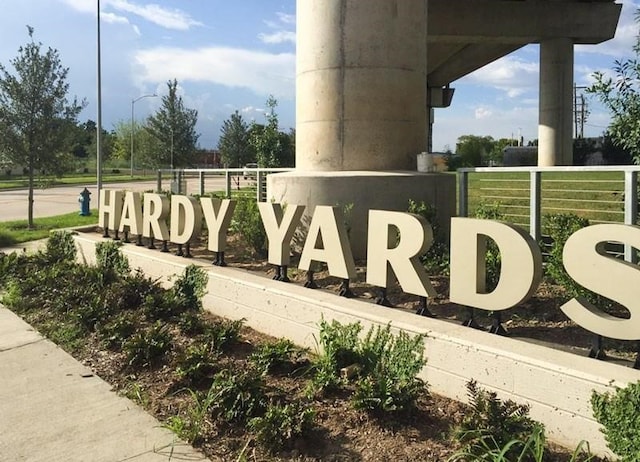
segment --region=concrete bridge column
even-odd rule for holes
[[[540,84],[538,150],[538,166],[572,165],[573,135],[573,126],[572,122],[573,110],[573,84],[574,58],[573,43],[570,38],[556,38],[540,42]]]
[[[455,180],[454,176],[417,172],[417,155],[427,150],[428,116],[427,85],[427,0],[297,0],[296,155],[296,171],[268,176],[268,199],[283,203],[306,205],[309,213],[317,205],[352,206],[349,224],[352,249],[356,258],[365,258],[368,209],[407,211],[409,199],[422,200],[436,206],[443,228],[448,229],[449,218],[455,211]]]

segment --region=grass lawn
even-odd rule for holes
[[[14,221],[0,222],[0,246],[8,246],[48,237],[51,230],[63,228],[68,228],[93,224],[97,223],[98,215],[97,209],[92,209],[90,216],[80,216],[77,212],[61,215],[34,219],[34,229],[29,230],[27,220],[18,220]]]
[[[96,182],[96,175],[82,174],[84,175],[69,175],[58,178],[50,176],[34,178],[34,188],[45,188],[54,186],[83,184]],[[114,182],[145,181],[154,180],[158,177],[155,172],[149,175],[135,175],[132,177],[128,174],[103,174],[102,182]],[[28,188],[28,178],[25,176],[8,176],[2,175],[0,178],[0,190],[5,189]]]
[[[620,172],[549,172],[542,174],[542,214],[573,213],[586,218],[593,222],[623,222],[624,173]],[[508,220],[527,226],[529,221],[529,195],[530,185],[528,172],[497,172],[495,173],[470,173],[469,178],[469,210],[472,215],[480,204],[497,204]]]

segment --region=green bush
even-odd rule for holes
[[[340,377],[340,369],[359,362],[360,357],[357,351],[358,345],[358,335],[362,329],[361,323],[353,323],[344,325],[334,320],[330,324],[323,319],[320,323],[320,342],[321,351],[319,356],[313,365],[313,375],[308,392],[316,393],[335,390],[340,387],[342,381]]]
[[[258,257],[265,257],[267,248],[267,238],[266,234],[255,198],[245,198],[238,200],[234,213],[231,225],[231,231],[239,234],[247,245],[249,246]]]
[[[573,286],[577,286],[565,271],[562,261],[562,256],[564,245],[569,237],[577,231],[589,225],[589,221],[574,214],[550,214],[543,217],[543,223],[542,232],[550,237],[552,241],[547,259],[546,269],[546,273],[554,282],[571,290]]]
[[[467,383],[467,388],[470,405],[470,411],[465,416],[455,435],[464,446],[463,450],[466,454],[475,456],[477,460],[494,460],[492,459],[479,459],[480,455],[487,454],[487,449],[503,448],[508,445],[508,451],[504,454],[509,460],[517,453],[523,449],[522,443],[528,440],[532,434],[543,432],[542,424],[534,421],[529,417],[529,406],[518,404],[510,400],[504,401],[500,400],[495,393],[479,388],[474,380]]]
[[[198,393],[188,389],[191,399],[184,415],[175,415],[170,417],[163,426],[174,432],[179,437],[191,444],[199,443],[202,437],[207,418],[214,402],[217,398],[217,394],[211,388],[206,394]]]
[[[390,326],[371,328],[364,338],[360,339],[359,334],[363,327],[358,323],[343,325],[334,320],[330,323],[322,320],[320,326],[320,345],[323,351],[312,366],[313,375],[307,391],[312,394],[334,390],[346,384],[350,377],[341,375],[343,368],[353,368],[357,377],[352,402],[355,408],[371,411],[387,412],[408,409],[414,405],[417,397],[426,391],[425,384],[417,376],[425,364],[423,338],[419,335],[411,337],[403,331],[396,335],[391,334]]]
[[[50,263],[54,263],[63,261],[72,262],[76,262],[77,250],[72,233],[68,231],[52,231],[46,243],[44,253],[47,259]]]
[[[257,349],[250,355],[249,360],[259,372],[266,374],[275,370],[282,369],[288,365],[292,365],[295,360],[299,357],[300,350],[288,339],[279,339],[274,342],[266,343],[259,345]]]
[[[424,356],[424,344],[422,335],[411,337],[406,333],[402,331],[397,335],[391,334],[389,325],[383,328],[379,327],[370,329],[358,348],[361,359],[363,378],[356,383],[356,388],[352,401],[355,408],[364,410],[388,412],[408,409],[414,406],[418,396],[426,390],[424,382],[417,377],[426,363]]]
[[[244,323],[244,319],[238,320],[217,320],[210,324],[206,324],[202,336],[202,341],[209,343],[213,351],[222,352],[227,350],[230,346],[239,342],[241,329]]]
[[[199,311],[202,307],[202,299],[206,293],[206,288],[208,280],[208,274],[202,267],[194,265],[188,265],[185,269],[182,275],[177,278],[172,289],[175,299],[175,303],[181,307],[180,311]]]
[[[640,382],[630,383],[627,387],[617,389],[615,393],[601,393],[593,392],[591,400],[594,416],[603,427],[603,432],[609,448],[620,457],[622,462],[634,462],[640,460]]]
[[[409,199],[408,212],[414,214],[424,217],[431,226],[434,238],[432,245],[421,258],[421,262],[429,273],[443,274],[444,275],[448,274],[449,264],[449,250],[446,237],[437,219],[436,208],[429,204],[427,204],[423,201],[418,202]]]
[[[269,405],[264,415],[260,417],[255,417],[248,422],[249,429],[255,433],[257,442],[268,451],[273,453],[284,449],[291,446],[291,443],[297,438],[303,437],[309,431],[312,426],[315,413],[313,409],[306,407],[299,403],[282,405]]]
[[[118,241],[107,240],[109,241],[103,241],[96,244],[96,260],[98,269],[102,272],[104,279],[109,282],[124,277],[129,274],[130,268],[128,260],[121,252],[120,248],[123,244]]]
[[[123,345],[123,349],[127,355],[127,359],[130,365],[152,366],[169,351],[172,345],[168,327],[162,323],[156,322],[155,324],[140,331],[128,339]]]
[[[186,352],[178,359],[178,364],[176,370],[177,375],[181,378],[191,383],[195,384],[211,374],[214,370],[216,361],[218,357],[218,353],[212,350],[210,345],[205,343],[198,343],[187,348]]]
[[[262,415],[266,407],[266,397],[264,393],[264,381],[261,375],[252,369],[242,371],[223,370],[214,376],[210,391],[217,398],[212,408],[213,414],[228,422],[247,422],[250,418]]]
[[[126,341],[136,332],[141,321],[139,314],[132,312],[123,312],[115,315],[105,323],[97,325],[97,330],[103,342],[109,349],[120,350]]]

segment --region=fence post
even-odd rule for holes
[[[637,179],[638,175],[638,171],[625,171],[624,202],[624,223],[628,225],[632,225],[636,224],[638,213]],[[624,253],[625,261],[627,261],[635,264],[638,260],[636,250],[631,246],[625,244]]]
[[[468,176],[469,172],[463,168],[458,171],[458,215],[461,217],[468,217]]]
[[[205,192],[205,173],[202,169],[198,172],[199,176],[199,194],[200,196],[204,196]]]
[[[262,202],[263,200],[262,189],[262,185],[264,177],[264,173],[257,169],[256,174],[256,198],[257,202]]]
[[[162,172],[163,171],[159,170],[157,172],[157,185],[156,192],[158,193],[162,192]]]
[[[231,198],[231,175],[229,169],[225,170],[225,197],[227,198]]]
[[[537,171],[530,171],[530,235],[534,238],[536,242],[539,242],[541,237],[541,172]]]

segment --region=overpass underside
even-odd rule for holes
[[[449,106],[452,95],[450,85],[460,78],[528,44],[540,43],[540,84],[539,165],[570,165],[573,134],[572,122],[573,62],[573,45],[578,44],[598,44],[614,37],[622,5],[610,0],[474,0],[465,1],[428,0],[427,33],[427,84],[429,89],[428,104],[430,108]]]

